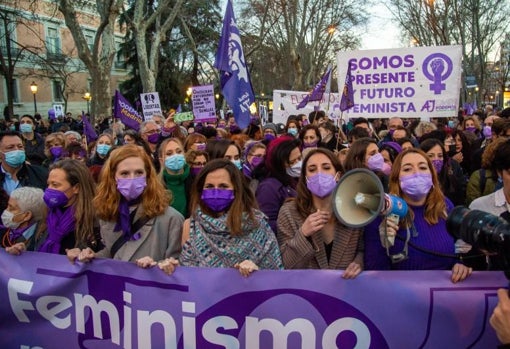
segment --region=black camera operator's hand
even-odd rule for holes
[[[498,289],[498,297],[499,301],[492,314],[490,321],[491,326],[495,329],[497,336],[501,343],[506,344],[510,344],[510,300],[508,292],[508,289]]]

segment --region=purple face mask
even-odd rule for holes
[[[120,193],[127,201],[131,201],[138,198],[143,192],[147,184],[146,181],[146,176],[130,178],[116,178],[117,184],[117,188]]]
[[[63,147],[61,146],[54,146],[50,148],[50,152],[54,159],[55,158],[60,158],[62,156],[63,152]]]
[[[318,144],[318,142],[316,141],[312,142],[304,142],[303,145],[303,149],[310,148],[316,148]]]
[[[324,174],[320,172],[307,178],[307,187],[311,193],[320,198],[323,198],[327,196],[332,192],[336,185],[336,181],[334,176],[330,174]]]
[[[195,142],[197,151],[205,151],[206,149],[206,144],[204,143],[196,143]]]
[[[384,159],[381,153],[376,153],[368,158],[367,162],[367,166],[370,170],[375,171],[382,171],[384,164]]]
[[[202,167],[191,167],[190,170],[190,174],[195,177],[199,174],[202,169]]]
[[[410,198],[417,201],[422,199],[427,196],[433,184],[432,181],[432,175],[429,173],[416,173],[410,175],[402,176],[400,179],[400,185],[403,192]]]
[[[65,192],[50,188],[47,188],[44,192],[43,199],[47,206],[52,209],[65,206],[68,202],[69,200],[65,193]]]
[[[213,188],[215,189],[204,189],[202,193],[201,198],[204,203],[211,211],[219,213],[225,211],[232,203],[235,197],[234,195],[234,191],[230,189],[219,189]]]
[[[258,166],[262,163],[264,162],[264,157],[260,157],[254,156],[251,161],[251,166],[254,168]]]
[[[273,134],[267,133],[269,134],[265,134],[264,137],[265,140],[270,141],[274,140],[276,138]]]
[[[153,144],[157,144],[158,143],[160,138],[160,134],[159,133],[156,133],[148,135],[147,139],[149,143]]]
[[[435,169],[437,174],[439,174],[441,172],[443,165],[443,159],[435,159],[433,160],[432,161],[433,166]]]
[[[470,132],[475,133],[476,129],[476,127],[466,127],[465,130]]]

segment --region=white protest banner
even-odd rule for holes
[[[301,114],[309,115],[309,113],[315,110],[324,110],[330,119],[337,119],[341,117],[340,104],[340,97],[338,93],[324,93],[321,101],[316,101],[310,102],[303,108],[297,109],[297,106],[305,96],[307,96],[310,92],[302,91],[274,90],[273,93],[273,123],[281,123],[285,124],[289,116]],[[344,119],[346,119],[346,113],[344,113]]]
[[[216,121],[215,99],[214,92],[214,85],[204,85],[202,86],[192,86],[192,97],[193,113],[195,117],[195,122],[211,122]]]
[[[163,115],[160,104],[160,101],[158,92],[152,92],[140,94],[140,98],[144,117],[144,120],[151,120],[154,115]]]
[[[402,117],[419,118],[427,121],[432,117],[449,117],[457,115],[461,83],[461,46],[451,46],[419,47],[396,49],[374,50],[365,50],[337,53],[337,69],[339,82],[344,82],[348,66],[350,63],[354,93],[354,107],[345,112],[349,118],[363,117],[368,118],[387,118],[395,116]]]
[[[59,104],[55,104],[54,103],[53,108],[55,112],[55,117],[63,117],[64,115],[63,109],[63,105]]]

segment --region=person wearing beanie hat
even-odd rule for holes
[[[273,123],[266,123],[263,127],[263,137],[266,139],[270,141],[276,138],[277,134],[277,129],[275,124]]]
[[[264,134],[269,133],[272,131],[272,133],[275,137],[277,134],[277,129],[275,124],[273,123],[266,123],[263,127]],[[268,131],[269,130],[271,131]]]

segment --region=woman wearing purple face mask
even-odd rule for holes
[[[441,140],[430,138],[420,143],[420,147],[427,155],[430,159],[437,174],[441,189],[446,197],[452,201],[454,205],[464,205],[466,198],[466,183],[465,176],[459,164],[456,160],[449,158]]]
[[[208,162],[195,180],[191,200],[192,215],[184,224],[182,239],[183,246],[180,258],[180,263],[185,266],[237,268],[243,276],[247,276],[254,271],[259,269],[282,269],[280,253],[276,239],[267,222],[265,215],[257,209],[256,201],[241,173],[231,161],[224,159],[217,159]]]
[[[179,256],[182,227],[184,219],[182,215],[173,208],[168,206],[170,198],[155,170],[149,156],[139,147],[130,143],[112,151],[102,170],[96,197],[94,198],[93,203],[100,221],[101,233],[105,246],[102,250],[95,252],[90,249],[74,249],[68,252],[68,257],[72,262],[76,261],[87,262],[95,258],[110,258],[126,261],[134,262],[142,268],[157,266],[166,273],[171,274],[175,268]]]
[[[344,167],[346,172],[356,168],[367,168],[373,171],[378,176],[382,183],[385,191],[387,193],[388,183],[388,177],[387,172],[389,174],[391,166],[385,162],[384,157],[379,153],[379,149],[376,142],[373,138],[365,137],[355,140],[352,144],[345,160]]]
[[[186,161],[190,167],[190,176],[193,181],[197,177],[200,172],[209,160],[208,153],[204,151],[192,150],[188,150],[185,155]]]
[[[48,209],[46,219],[46,230],[38,232],[35,251],[58,254],[66,254],[66,251],[75,248],[89,248],[96,251],[102,247],[99,230],[92,201],[95,191],[95,184],[86,166],[77,160],[65,159],[53,164],[50,168],[47,188],[44,192],[43,199]]]
[[[44,166],[49,167],[52,163],[57,161],[61,159],[65,156],[65,137],[63,132],[54,132],[45,137],[45,146],[44,153],[47,159],[43,163]]]
[[[452,270],[451,281],[455,283],[465,279],[471,274],[472,269],[462,264],[457,254],[455,240],[446,230],[446,218],[453,205],[442,193],[435,170],[429,157],[421,149],[409,149],[400,154],[395,160],[390,177],[389,193],[405,200],[409,209],[408,215],[397,224],[391,220],[380,216],[365,227],[365,270]],[[387,247],[381,244],[380,233],[396,238],[393,245]]]
[[[199,133],[194,133],[187,136],[185,141],[184,144],[184,148],[186,152],[190,150],[192,150],[205,151],[206,149],[207,138],[203,135]]]
[[[244,152],[245,156],[243,165],[242,170],[247,179],[250,180],[252,179],[252,173],[255,168],[264,162],[265,157],[266,153],[266,147],[262,142],[250,141],[245,147]]]
[[[332,211],[333,200],[332,196],[337,183],[343,171],[341,164],[334,154],[326,149],[318,148],[310,151],[303,161],[303,169],[298,183],[296,199],[286,202],[280,210],[277,222],[278,232],[277,236],[285,269],[344,269],[342,277],[348,279],[355,278],[363,269],[363,249],[362,244],[363,230],[346,227],[337,219]]]

